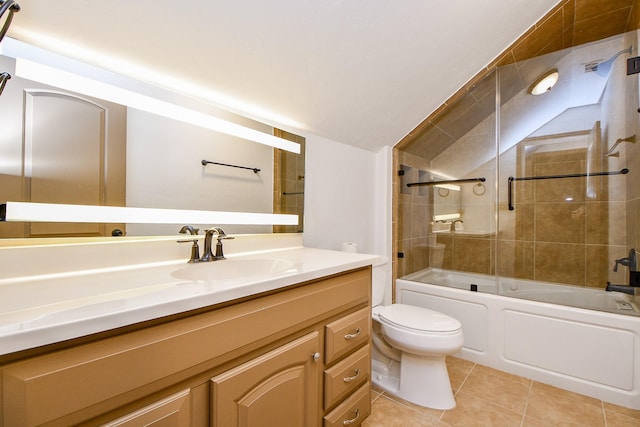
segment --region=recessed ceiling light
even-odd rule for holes
[[[548,71],[541,76],[529,87],[528,92],[533,95],[539,95],[547,92],[551,90],[557,82],[559,78],[559,74],[558,70],[554,68],[554,69]]]

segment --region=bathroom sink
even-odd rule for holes
[[[214,281],[238,279],[247,277],[264,276],[270,276],[282,273],[292,268],[294,265],[291,261],[280,259],[228,259],[218,261],[190,264],[171,273],[173,277],[184,280],[197,281]]]

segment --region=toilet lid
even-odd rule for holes
[[[449,332],[457,330],[461,328],[461,323],[457,320],[449,316],[439,312],[421,307],[402,304],[393,304],[383,308],[379,314],[379,316],[382,320],[400,327],[423,331],[438,332]]]

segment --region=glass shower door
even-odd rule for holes
[[[636,31],[568,49],[499,68],[500,107],[499,114],[499,201],[498,205],[497,272],[502,277],[604,289],[607,282],[626,283],[628,271],[613,271],[615,260],[626,257],[631,247],[638,247],[637,225],[639,217],[637,184],[640,162],[635,137],[638,131],[638,75],[626,76],[626,58],[632,56],[631,46],[637,46]],[[531,94],[534,83],[551,71],[557,71],[560,77],[554,86],[538,95]]]

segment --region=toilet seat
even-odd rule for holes
[[[457,320],[447,315],[426,308],[402,304],[393,304],[380,308],[377,312],[379,320],[391,326],[417,333],[421,332],[430,333],[448,333],[457,331],[461,329],[461,323]]]

